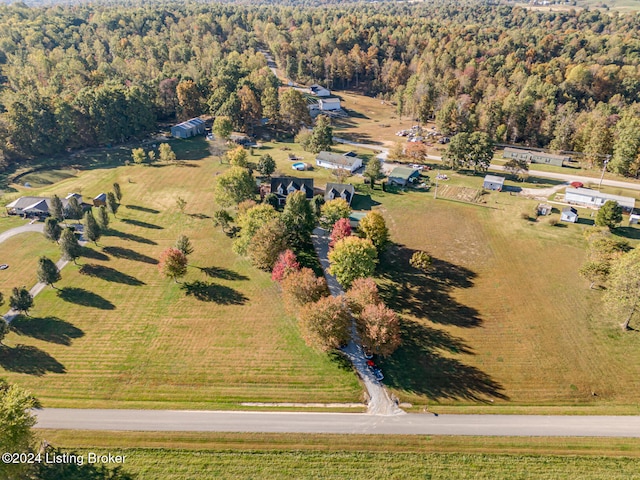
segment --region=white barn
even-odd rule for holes
[[[576,209],[571,207],[567,207],[562,210],[560,220],[563,221],[572,223],[576,223],[578,219],[578,213]]]
[[[362,167],[363,163],[362,159],[356,156],[336,154],[331,152],[321,151],[316,158],[316,165],[320,167],[331,169],[342,169],[347,170],[352,173]]]
[[[500,176],[490,175],[486,175],[483,184],[483,188],[490,190],[501,191],[504,186],[504,182],[505,178]]]
[[[331,94],[330,90],[317,84],[312,84],[309,88],[310,93],[316,96],[321,97],[327,97],[331,95]]]
[[[566,189],[565,196],[565,202],[570,204],[581,205],[591,207],[600,208],[607,201],[611,200],[617,202],[625,212],[631,212],[635,207],[635,198],[608,194],[585,188],[572,188],[570,187]]]
[[[341,105],[339,97],[328,97],[326,98],[322,98],[318,99],[318,103],[320,111],[332,111],[341,110]]]
[[[193,118],[191,119],[171,127],[171,135],[176,138],[187,138],[195,136],[201,134],[205,134],[205,123],[202,119],[198,118]]]

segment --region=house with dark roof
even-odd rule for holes
[[[93,198],[93,206],[98,207],[102,206],[106,206],[107,197],[106,193],[100,193],[100,194]]]
[[[313,179],[309,178],[281,177],[275,177],[271,179],[270,192],[275,194],[278,198],[278,202],[281,206],[286,203],[286,199],[288,195],[296,191],[301,191],[305,194],[307,199],[312,199],[314,195],[314,184]]]
[[[349,184],[327,183],[324,197],[325,201],[329,201],[337,198],[341,198],[345,200],[350,205],[352,200],[355,193],[354,185]]]
[[[578,218],[578,213],[576,209],[572,207],[567,207],[562,210],[560,220],[566,222],[574,223],[577,222]]]
[[[342,169],[347,170],[352,173],[363,166],[363,160],[356,156],[346,155],[325,151],[321,151],[316,158],[316,165],[320,167],[331,169]]]

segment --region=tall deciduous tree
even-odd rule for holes
[[[160,144],[159,149],[159,159],[161,162],[168,163],[175,162],[177,159],[176,155],[172,148],[170,144],[165,142]]]
[[[228,139],[233,130],[233,124],[229,117],[223,116],[219,116],[215,118],[212,129],[213,133],[217,136],[223,139]]]
[[[270,125],[279,125],[279,111],[280,109],[277,89],[271,86],[266,88],[263,92],[260,100],[261,100],[263,115],[267,118]]]
[[[345,288],[349,288],[355,279],[367,277],[372,275],[375,269],[377,262],[377,252],[376,248],[370,240],[360,238],[352,236],[343,239],[336,243],[329,255],[330,266],[329,273],[335,276],[339,283]]]
[[[309,125],[311,121],[306,101],[300,92],[292,88],[288,88],[280,94],[280,117],[282,122],[290,132],[295,133],[300,129],[302,125]]]
[[[245,84],[238,90],[237,94],[240,101],[240,115],[243,122],[244,130],[247,132],[251,133],[255,127],[259,125],[262,117],[262,108],[260,103],[254,93],[249,86]]]
[[[371,277],[364,278],[358,278],[354,280],[346,293],[346,299],[351,310],[355,315],[359,315],[366,306],[371,305],[375,305],[381,302],[379,295],[379,290],[377,285]]]
[[[337,198],[327,202],[322,205],[320,223],[323,228],[327,229],[331,229],[338,220],[342,218],[348,218],[351,213],[351,208],[346,200],[341,198]]]
[[[635,249],[625,254],[615,261],[612,264],[606,291],[604,295],[605,305],[609,314],[614,318],[622,321],[621,326],[624,331],[628,329],[631,321],[638,316],[638,307],[640,303],[640,250]]]
[[[239,146],[226,152],[226,156],[229,163],[234,166],[241,167],[247,167],[247,151],[241,146]]]
[[[37,275],[38,281],[46,284],[51,286],[55,288],[54,284],[61,279],[60,271],[54,262],[50,259],[44,256],[39,258],[38,264]]]
[[[19,311],[25,314],[28,314],[28,310],[32,308],[33,304],[33,297],[29,291],[24,287],[14,287],[10,299],[10,305],[11,309]]]
[[[389,232],[383,216],[379,212],[373,211],[369,211],[361,220],[358,227],[364,238],[369,239],[380,253],[386,247],[389,242]]]
[[[265,176],[270,177],[276,169],[276,164],[273,158],[269,154],[265,154],[260,157],[257,167],[258,172]]]
[[[311,233],[315,225],[315,216],[309,201],[308,201],[304,192],[300,191],[296,191],[287,196],[286,203],[282,214],[282,218],[287,228],[289,237],[293,243],[301,245],[310,239]]]
[[[340,218],[334,225],[331,232],[330,237],[330,243],[329,245],[331,249],[336,243],[344,238],[348,237],[352,235],[352,230],[349,219],[345,218]]]
[[[63,230],[60,238],[59,245],[61,250],[62,258],[66,260],[71,260],[75,263],[81,252],[81,247],[75,235],[74,231],[69,228]]]
[[[390,355],[397,349],[401,342],[399,322],[396,313],[381,303],[365,306],[358,316],[356,324],[363,345],[369,349],[373,353],[386,357]]]
[[[180,117],[183,119],[188,119],[200,115],[202,112],[202,96],[196,84],[190,80],[181,81],[177,86],[176,89],[180,110]]]
[[[375,156],[368,161],[363,174],[367,178],[368,178],[373,189],[375,185],[375,181],[381,178],[382,176],[381,161]]]
[[[258,230],[263,226],[275,219],[279,217],[279,213],[268,204],[262,204],[258,205],[254,205],[242,213],[240,211],[237,219],[237,223],[240,228],[240,234],[233,244],[233,251],[242,256],[248,255],[251,240]]]
[[[272,271],[272,280],[278,282],[282,282],[282,280],[292,272],[300,270],[300,265],[295,254],[292,250],[288,249],[279,255]]]
[[[88,240],[92,241],[96,244],[102,233],[100,227],[97,222],[91,210],[89,210],[85,213],[83,222],[84,230],[83,234]]]
[[[342,298],[330,296],[322,298],[316,302],[305,305],[299,313],[300,330],[305,341],[308,345],[319,349],[325,351],[342,346],[349,341],[350,335],[351,318],[345,302]]]
[[[299,270],[293,271],[283,278],[281,284],[283,299],[288,311],[296,314],[300,307],[308,303],[316,302],[321,298],[329,294],[328,286],[324,277],[317,277],[311,269],[307,268],[303,268]]]
[[[48,217],[45,221],[43,233],[45,237],[49,240],[53,241],[58,242],[61,234],[62,230],[56,219],[52,217]]]
[[[146,151],[142,148],[135,148],[131,150],[132,159],[135,164],[140,165],[144,163],[147,157]]]
[[[175,283],[179,283],[178,279],[184,276],[187,271],[188,260],[185,254],[175,248],[170,248],[162,252],[158,266],[160,272],[165,276],[173,279]]]
[[[598,226],[603,226],[607,227],[611,230],[617,227],[622,222],[622,208],[616,201],[608,200],[598,211],[596,215],[595,224]]]
[[[279,256],[283,252],[287,249],[287,229],[283,221],[279,218],[274,218],[259,228],[251,238],[248,249],[248,254],[252,264],[256,267],[264,270],[271,271]]]
[[[247,169],[240,167],[232,167],[225,172],[217,177],[217,184],[215,190],[215,200],[222,206],[228,206],[235,205],[243,201],[254,197],[256,188],[255,182],[251,174]]]
[[[613,147],[613,156],[611,160],[611,168],[615,171],[623,175],[629,175],[632,164],[640,153],[640,120],[638,117],[638,112],[630,107],[622,116],[615,127],[616,138]]]

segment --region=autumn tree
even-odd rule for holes
[[[41,256],[38,262],[37,277],[39,282],[44,283],[47,285],[50,285],[55,288],[53,283],[60,281],[61,277],[60,272],[56,264],[50,259],[44,256]]]
[[[332,228],[337,221],[342,218],[349,218],[351,212],[351,208],[346,200],[340,198],[330,200],[322,205],[321,210],[320,225],[327,230]]]
[[[213,125],[212,131],[215,135],[223,139],[228,139],[231,134],[233,130],[233,124],[229,117],[223,116],[219,116],[215,118]]]
[[[352,230],[351,225],[349,219],[345,218],[341,218],[334,224],[330,236],[330,240],[329,247],[332,248],[336,243],[344,238],[348,237],[352,235]]]
[[[589,261],[584,263],[579,270],[579,274],[584,278],[590,282],[590,289],[592,289],[596,284],[603,285],[605,284],[610,272],[610,265],[606,262],[601,262]]]
[[[621,326],[624,330],[628,330],[631,321],[637,317],[640,300],[640,250],[635,249],[622,256],[612,263],[611,270],[607,284],[607,288],[604,295],[604,302],[608,313],[614,318],[622,321]]]
[[[279,121],[280,111],[278,95],[277,89],[271,86],[264,89],[260,100],[262,107],[263,115],[267,118],[270,125],[278,125]]]
[[[196,84],[190,80],[186,80],[181,82],[177,85],[176,90],[180,111],[181,112],[180,117],[183,119],[187,119],[195,117],[202,113],[202,96]]]
[[[287,248],[287,229],[281,218],[274,218],[259,228],[251,238],[248,248],[248,255],[251,262],[254,266],[263,270],[271,271],[279,257]]]
[[[14,287],[12,291],[12,295],[10,297],[10,308],[17,311],[21,312],[26,315],[29,309],[33,308],[33,297],[29,291],[24,287],[18,288]]]
[[[366,305],[358,315],[356,323],[359,336],[363,345],[369,350],[375,354],[385,357],[389,356],[397,349],[401,342],[399,321],[395,312],[381,303]]]
[[[370,211],[359,222],[358,228],[364,238],[370,240],[379,252],[385,249],[389,241],[389,232],[383,216],[378,211]]]
[[[159,147],[159,159],[161,162],[168,163],[174,162],[178,159],[170,144],[165,142],[162,142]]]
[[[59,241],[62,230],[57,220],[52,217],[48,217],[45,221],[43,232],[44,236],[49,240],[56,242]]]
[[[258,172],[263,175],[269,177],[273,174],[276,168],[276,164],[273,158],[269,154],[265,154],[260,157],[257,167]]]
[[[412,254],[409,262],[412,267],[427,273],[432,267],[433,260],[431,256],[427,252],[421,251],[417,251]]]
[[[343,239],[336,243],[334,247],[328,255],[330,263],[329,273],[335,276],[339,283],[345,288],[349,288],[355,279],[367,277],[372,275],[376,267],[377,261],[377,252],[376,248],[370,240],[352,236]]]
[[[305,193],[301,191],[297,191],[287,195],[286,203],[282,213],[282,219],[287,228],[287,232],[291,242],[298,245],[302,245],[309,240],[315,225],[315,217],[310,202],[308,201]]]
[[[81,247],[79,243],[73,230],[69,228],[67,228],[62,231],[62,233],[60,237],[59,244],[61,250],[62,258],[66,260],[71,260],[76,264],[76,259],[80,256],[81,252]]]
[[[292,88],[288,88],[281,93],[279,98],[280,108],[280,118],[285,127],[291,132],[295,133],[300,129],[302,125],[309,125],[311,122],[306,100],[300,92]]]
[[[279,255],[273,267],[272,274],[272,280],[280,283],[286,277],[291,273],[295,271],[299,271],[301,267],[294,252],[289,249],[287,249]]]
[[[595,222],[596,226],[601,226],[608,227],[611,231],[620,224],[622,220],[622,208],[616,201],[608,200],[601,206],[596,215]]]
[[[180,235],[177,239],[174,248],[180,251],[186,256],[190,255],[194,250],[189,238],[185,235]]]
[[[303,268],[302,269],[291,272],[282,279],[281,284],[283,299],[288,311],[294,313],[298,311],[300,307],[308,303],[312,303],[329,294],[328,286],[324,277],[317,277],[311,268]]]
[[[372,277],[356,278],[346,293],[346,298],[349,306],[354,315],[359,315],[366,306],[371,305],[375,305],[381,302],[378,286]]]
[[[226,152],[227,161],[233,166],[242,167],[247,167],[247,152],[241,145],[235,148]]]
[[[101,230],[92,212],[92,210],[88,210],[84,215],[83,224],[83,234],[89,241],[93,241],[97,246],[97,241],[101,236]]]
[[[140,165],[144,163],[147,157],[147,155],[144,149],[142,148],[135,148],[131,150],[131,151],[133,162],[138,165]]]
[[[343,299],[339,297],[328,296],[320,299],[314,303],[308,303],[300,311],[298,316],[301,334],[308,346],[317,348],[323,351],[327,351],[334,348],[337,348],[349,342],[350,336],[351,318],[347,307]]]
[[[376,180],[382,178],[382,174],[381,163],[379,159],[374,155],[368,162],[362,175],[367,178],[370,183],[372,188],[374,188]]]
[[[240,167],[232,167],[217,177],[217,184],[215,188],[215,198],[218,204],[222,206],[228,206],[235,205],[245,200],[253,198],[255,194],[256,186],[255,182],[251,174],[247,169]]]
[[[238,90],[237,95],[240,102],[240,116],[243,122],[244,131],[252,133],[254,128],[259,125],[262,117],[262,107],[255,94],[248,85],[245,84]]]
[[[161,254],[158,266],[160,273],[169,278],[173,279],[175,283],[179,283],[178,279],[186,275],[188,262],[187,257],[183,252],[175,248],[168,248]]]
[[[249,248],[253,237],[260,228],[275,219],[279,218],[279,214],[269,204],[262,204],[253,206],[244,212],[239,212],[236,222],[241,231],[233,244],[233,251],[238,254],[245,256],[249,254]]]

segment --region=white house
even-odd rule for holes
[[[327,97],[331,95],[331,94],[330,90],[317,84],[314,84],[309,87],[309,92],[314,95],[318,97]]]
[[[332,169],[342,169],[347,170],[352,173],[362,167],[363,162],[361,158],[355,156],[345,155],[323,151],[316,156],[316,165],[320,167]]]
[[[635,198],[608,194],[585,188],[572,188],[570,187],[566,189],[565,196],[565,201],[566,203],[599,208],[607,201],[611,200],[616,202],[621,206],[624,211],[631,212],[635,207]]]
[[[318,103],[320,111],[332,111],[341,110],[341,105],[339,97],[328,97],[326,98],[322,98],[318,99]]]
[[[574,223],[578,220],[578,214],[577,210],[571,207],[567,207],[562,210],[560,220],[563,221],[567,222]]]

